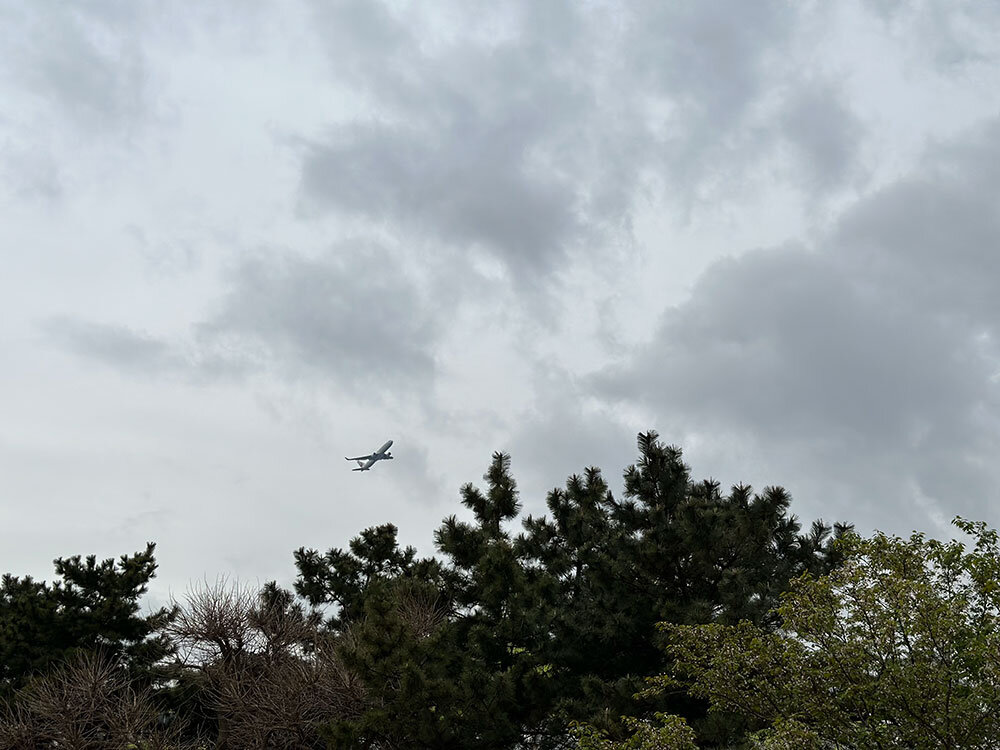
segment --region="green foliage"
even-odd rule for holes
[[[366,529],[349,542],[349,551],[333,548],[323,554],[311,549],[301,548],[294,553],[296,566],[299,573],[295,585],[295,591],[313,606],[335,605],[337,609],[329,621],[331,629],[337,630],[363,614],[366,592],[376,582],[408,577],[434,581],[440,577],[439,565],[432,559],[417,560],[415,550],[411,545],[401,550],[397,541],[397,527],[390,523]]]
[[[1000,729],[1000,551],[995,530],[959,519],[955,524],[975,538],[974,550],[968,552],[959,541],[940,542],[916,533],[906,540],[878,533],[868,540],[849,534],[840,543],[844,564],[824,577],[802,576],[783,598],[778,612],[784,622],[782,632],[769,633],[745,621],[737,625],[665,626],[676,663],[674,676],[693,680],[693,691],[723,709],[742,712],[772,725],[772,730],[758,736],[762,747],[814,747],[875,748],[993,748]],[[669,677],[660,684],[676,684]]]
[[[518,728],[511,726],[502,703],[507,697],[503,683],[482,684],[474,660],[463,650],[454,629],[447,626],[436,606],[436,592],[423,581],[404,580],[374,584],[365,602],[364,616],[348,628],[336,652],[345,667],[360,682],[365,703],[362,711],[331,723],[329,735],[333,748],[403,747],[424,748],[483,748],[507,746]]]
[[[43,671],[79,651],[99,651],[108,658],[121,661],[136,676],[150,678],[154,665],[171,652],[171,647],[162,631],[174,615],[167,607],[141,617],[139,602],[155,572],[154,544],[150,543],[144,552],[98,561],[95,556],[62,558],[55,560],[55,571],[62,578],[53,585],[7,574],[0,581],[0,694],[9,696],[24,684],[32,674]]]
[[[337,605],[329,626],[344,637],[342,657],[364,685],[369,707],[334,728],[344,747],[386,744],[411,736],[413,746],[514,747],[518,742],[535,747],[561,747],[571,720],[588,721],[614,742],[643,735],[645,724],[631,724],[616,717],[680,714],[691,721],[703,742],[721,744],[743,733],[740,719],[705,715],[707,704],[678,688],[670,695],[634,697],[645,685],[644,678],[664,671],[670,663],[657,642],[656,622],[736,622],[744,617],[772,629],[779,620],[769,614],[790,579],[806,571],[825,572],[838,561],[829,527],[817,522],[806,535],[788,512],[789,496],[774,487],[757,496],[743,485],[723,496],[716,482],[693,483],[678,449],[664,446],[652,432],[638,436],[639,461],[625,472],[625,501],[616,501],[598,469],[591,467],[548,495],[548,517],[524,519],[522,534],[511,533],[521,506],[508,454],[494,453],[481,490],[470,484],[461,489],[461,502],[473,514],[470,520],[447,517],[434,535],[442,560],[417,560],[413,548],[399,549],[394,525],[364,530],[346,550],[298,550],[296,590],[315,606]],[[411,585],[434,594],[441,624],[432,632],[415,639],[401,621]]]
[[[577,723],[572,724],[573,734],[577,741],[577,750],[697,750],[696,737],[695,733],[682,717],[658,713],[654,714],[654,721],[644,721],[628,717],[622,717],[623,724],[633,734],[626,739],[619,741],[609,739],[605,733],[590,725]]]
[[[552,701],[552,667],[541,655],[540,643],[546,623],[545,608],[547,603],[539,594],[539,572],[526,567],[518,547],[506,526],[513,521],[520,509],[516,481],[512,478],[510,456],[497,452],[484,476],[485,493],[469,483],[461,489],[462,503],[473,512],[473,522],[459,522],[454,516],[447,518],[435,534],[436,545],[449,562],[445,595],[454,604],[448,626],[465,658],[464,669],[471,689],[481,694],[487,705],[493,705],[495,721],[507,727],[504,734],[495,737],[510,746],[524,737],[547,733],[543,725]]]
[[[752,740],[764,748],[806,747],[820,736],[810,714],[775,712],[766,692],[757,694],[758,705],[737,699],[746,681],[779,680],[787,691],[799,683],[788,676],[815,655],[787,629],[817,629],[831,620],[803,620],[808,608],[776,608],[790,581],[801,577],[794,594],[838,607],[807,586],[857,555],[846,527],[815,523],[805,534],[789,511],[790,497],[779,488],[734,487],[726,494],[714,480],[694,482],[678,448],[663,445],[653,431],[638,436],[638,460],[626,470],[624,498],[616,500],[599,470],[590,467],[547,495],[547,515],[517,522],[521,505],[508,454],[495,452],[480,487],[463,485],[460,498],[471,518],[446,517],[433,537],[440,557],[418,559],[414,547],[399,547],[396,527],[389,523],[363,530],[343,549],[295,551],[297,595],[269,583],[261,592],[219,586],[192,594],[184,607],[138,616],[138,600],[155,571],[153,548],[119,561],[73,558],[55,561],[61,580],[52,585],[6,575],[0,588],[0,692],[8,692],[77,650],[98,650],[125,666],[138,686],[169,675],[169,685],[155,696],[160,717],[185,727],[185,741],[208,738],[222,746],[321,746],[344,748],[522,748],[562,750],[575,744],[591,750],[720,747],[746,740],[746,729],[766,728]],[[706,652],[685,641],[690,625],[700,625]],[[669,671],[675,676],[646,691],[648,678]],[[158,667],[173,648],[179,649],[169,671]],[[674,627],[664,636],[659,621]],[[982,569],[983,588],[992,570]]]
[[[446,570],[429,564],[423,570],[435,572],[434,576],[406,575],[403,570],[393,578],[370,579],[360,588],[361,614],[341,621],[343,637],[339,652],[345,666],[362,681],[368,705],[361,714],[332,723],[331,738],[335,747],[487,748],[514,747],[538,724],[548,704],[538,699],[548,678],[546,666],[537,660],[530,613],[534,608],[530,578],[520,561],[505,525],[516,515],[519,506],[508,455],[496,453],[484,478],[488,485],[484,493],[470,484],[462,488],[462,501],[474,514],[473,522],[460,522],[454,517],[447,518],[435,535],[437,544],[450,563]]]
[[[625,471],[625,500],[616,502],[597,468],[569,478],[564,490],[554,489],[548,496],[549,518],[528,518],[518,544],[528,569],[537,568],[537,595],[544,598],[546,617],[538,647],[539,661],[553,666],[555,696],[554,720],[583,719],[623,737],[625,728],[613,717],[662,711],[681,714],[691,720],[703,742],[725,744],[742,733],[742,723],[737,717],[705,716],[705,703],[691,699],[679,685],[669,695],[634,697],[644,686],[644,678],[668,669],[669,662],[658,642],[656,622],[693,623],[752,621],[772,630],[779,620],[770,613],[791,579],[807,571],[820,572],[831,569],[839,559],[832,541],[845,533],[847,526],[828,527],[817,521],[808,534],[801,534],[796,518],[787,514],[790,498],[782,488],[768,488],[758,496],[743,484],[723,495],[716,481],[693,482],[679,449],[662,444],[654,431],[638,437],[639,461]]]
[[[752,734],[750,739],[754,750],[825,750],[829,747],[829,743],[825,743],[815,731],[804,724],[794,719],[777,719],[771,727]]]

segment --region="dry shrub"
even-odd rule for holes
[[[408,630],[418,639],[429,637],[439,629],[447,620],[447,613],[443,605],[440,594],[436,591],[428,588],[411,588],[400,592],[397,598],[397,613]]]
[[[333,636],[322,631],[320,615],[305,612],[288,594],[273,586],[260,591],[222,580],[193,590],[180,605],[180,613],[168,629],[184,666],[200,674],[208,705],[215,713],[219,724],[218,748],[326,748],[320,730],[333,720],[358,712],[364,699],[359,682],[336,658]]]
[[[0,721],[0,750],[31,750],[44,747],[56,747],[68,750],[116,750],[138,746],[146,750],[165,750],[176,747],[173,736],[159,724],[160,715],[147,689],[138,687],[120,663],[92,652],[82,652],[50,672],[36,678],[18,694],[16,704],[5,711]]]

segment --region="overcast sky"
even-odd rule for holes
[[[799,2],[719,0],[693,2],[306,0],[270,3],[0,0],[0,571],[51,578],[53,557],[77,554],[120,555],[157,541],[156,599],[216,575],[291,582],[294,548],[341,546],[366,526],[392,521],[405,541],[430,554],[433,528],[459,508],[459,486],[480,480],[494,450],[511,452],[525,513],[544,513],[545,492],[591,464],[602,468],[617,493],[639,431],[652,429],[683,449],[695,477],[787,487],[799,518],[853,521],[859,530],[946,535],[954,515],[1000,523],[1000,3],[977,0]],[[342,457],[369,452],[391,437],[396,460],[356,474]]]

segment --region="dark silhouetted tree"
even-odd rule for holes
[[[162,631],[175,614],[166,607],[144,615],[140,614],[140,601],[157,568],[154,556],[155,545],[150,542],[144,552],[98,561],[95,556],[62,558],[55,560],[55,570],[60,579],[52,584],[6,575],[0,581],[0,694],[10,695],[25,684],[30,675],[43,671],[80,651],[99,651],[104,657],[122,664],[129,670],[132,677],[150,682],[155,679],[155,665],[171,653],[171,645]]]
[[[569,723],[584,720],[616,741],[647,725],[640,722],[658,712],[689,718],[703,743],[724,742],[742,733],[739,721],[706,717],[707,702],[687,696],[684,690],[636,699],[647,679],[669,667],[656,623],[728,623],[746,619],[768,630],[779,624],[771,611],[790,580],[805,572],[823,573],[838,562],[830,541],[848,527],[833,530],[819,522],[805,535],[788,511],[790,499],[784,490],[768,487],[760,495],[740,484],[724,495],[715,481],[694,483],[678,449],[664,445],[653,431],[638,436],[639,460],[625,471],[625,499],[616,501],[598,469],[592,467],[548,495],[548,516],[525,519],[519,536],[510,532],[521,508],[508,454],[494,453],[482,490],[468,483],[460,492],[471,519],[446,518],[434,535],[442,560],[417,560],[413,548],[399,549],[394,525],[371,528],[350,542],[350,550],[297,551],[297,591],[315,606],[335,605],[330,627],[341,636],[343,661],[364,685],[368,708],[333,727],[344,747],[558,748],[570,743]],[[411,586],[433,595],[440,623],[432,632],[416,638],[402,622]]]
[[[803,536],[796,518],[788,514],[790,496],[781,488],[767,488],[757,496],[746,485],[737,485],[725,496],[716,481],[693,482],[679,449],[661,444],[655,431],[638,436],[639,460],[625,471],[625,500],[616,502],[597,468],[569,478],[564,490],[553,490],[548,497],[549,517],[527,519],[519,542],[527,570],[539,565],[543,573],[536,588],[549,602],[539,609],[549,614],[537,656],[551,671],[556,686],[553,717],[556,721],[585,720],[615,734],[624,730],[618,719],[625,714],[647,716],[658,710],[691,718],[703,741],[725,743],[742,732],[740,722],[706,716],[707,703],[691,700],[682,689],[656,700],[633,698],[644,686],[644,679],[668,667],[656,626],[658,622],[697,623],[750,621],[772,630],[779,623],[771,613],[791,580],[805,572],[823,572],[838,562],[831,542],[849,527],[838,525],[835,533],[819,521]]]

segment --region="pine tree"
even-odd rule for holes
[[[473,522],[458,521],[455,516],[448,517],[435,533],[436,546],[448,562],[448,595],[455,605],[451,626],[468,660],[466,668],[475,676],[470,683],[482,696],[482,700],[493,707],[494,721],[507,728],[505,733],[491,732],[498,747],[506,747],[546,732],[545,721],[555,685],[541,655],[546,622],[539,571],[525,566],[519,545],[506,527],[516,518],[521,507],[508,453],[496,452],[483,478],[487,485],[485,493],[469,483],[461,488],[462,503],[473,512]]]
[[[331,630],[338,631],[363,614],[366,595],[371,586],[377,582],[408,578],[438,582],[442,575],[439,564],[432,558],[417,559],[415,547],[400,548],[397,540],[398,530],[394,524],[388,523],[366,529],[349,542],[349,549],[332,548],[323,554],[313,549],[300,548],[294,553],[298,576],[294,585],[295,591],[316,609],[332,605],[335,609],[328,622]]]
[[[795,517],[788,514],[790,499],[784,489],[767,487],[761,495],[740,484],[724,495],[715,481],[693,482],[679,449],[661,444],[655,431],[638,435],[639,460],[625,471],[625,499],[616,501],[598,469],[590,468],[547,496],[548,516],[525,519],[519,536],[510,532],[521,508],[508,454],[494,453],[482,490],[468,483],[461,490],[461,503],[473,513],[469,522],[447,517],[434,535],[442,559],[416,560],[413,548],[399,549],[393,525],[368,529],[350,543],[350,550],[297,551],[298,592],[315,605],[337,605],[329,626],[343,636],[342,657],[363,683],[371,704],[360,715],[333,726],[344,747],[387,745],[409,736],[413,747],[561,747],[571,721],[589,722],[619,738],[631,732],[621,716],[649,717],[659,711],[691,719],[703,742],[722,741],[741,732],[738,723],[705,719],[706,704],[684,693],[635,699],[648,678],[668,668],[657,623],[753,622],[771,630],[779,623],[770,612],[791,579],[807,571],[821,574],[837,563],[829,527],[818,521],[804,536]],[[438,625],[417,638],[406,624],[414,585],[433,599]]]
[[[6,574],[0,582],[0,694],[12,695],[33,674],[42,672],[79,651],[100,651],[102,655],[125,664],[135,677],[147,681],[154,679],[154,666],[171,653],[171,645],[162,631],[175,615],[168,607],[140,616],[140,601],[156,571],[153,543],[149,543],[145,551],[97,562],[96,556],[61,558],[54,561],[55,569],[61,579],[52,584]]]
[[[548,496],[549,517],[527,519],[519,543],[527,568],[540,567],[538,591],[547,597],[547,622],[538,659],[549,666],[558,689],[552,717],[557,721],[584,720],[618,735],[624,730],[618,720],[623,715],[648,715],[658,709],[691,718],[705,741],[723,741],[740,728],[704,715],[707,704],[691,700],[681,690],[658,700],[635,700],[647,677],[667,666],[656,626],[661,621],[676,623],[735,622],[744,618],[771,629],[778,624],[771,612],[790,580],[807,571],[825,571],[838,562],[831,546],[831,529],[818,521],[808,535],[800,535],[798,521],[787,513],[790,499],[784,489],[770,488],[756,496],[748,486],[738,484],[725,496],[715,480],[693,483],[679,449],[661,444],[655,431],[638,436],[639,460],[625,471],[625,500],[616,502],[596,468],[568,479],[565,490],[555,490]],[[838,525],[837,536],[849,527]]]

